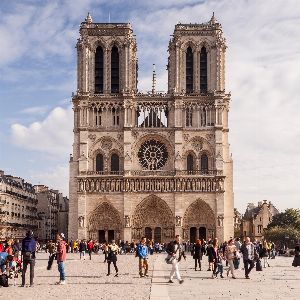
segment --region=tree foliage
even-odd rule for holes
[[[290,209],[286,209],[285,212],[280,213],[274,216],[271,223],[269,224],[267,228],[270,229],[276,227],[288,228],[292,228],[300,230],[300,211],[299,209],[295,209],[291,208]]]
[[[290,244],[290,246],[293,246],[300,238],[300,229],[295,228],[291,227],[274,226],[274,227],[269,228],[264,231],[264,237],[266,240],[275,242],[277,244],[282,244],[280,245],[286,244]]]

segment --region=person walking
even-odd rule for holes
[[[239,269],[240,263],[240,257],[241,259],[240,250],[242,245],[239,238],[236,238],[235,242],[236,250],[236,255],[234,259],[234,267],[236,270]]]
[[[230,271],[232,275],[233,280],[234,279],[236,279],[234,272],[234,261],[236,254],[237,250],[233,239],[230,239],[228,242],[228,244],[225,250],[225,257],[228,262],[229,267],[227,271],[227,278],[229,274]]]
[[[212,246],[213,241],[211,239],[208,243],[206,250],[206,254],[208,258],[209,267],[208,267],[207,271],[209,271],[213,270],[214,266],[213,261],[214,257],[213,248],[213,244]]]
[[[36,241],[34,240],[33,233],[32,231],[28,231],[25,238],[23,239],[22,244],[22,259],[23,263],[22,274],[22,282],[21,287],[25,287],[25,278],[28,265],[30,265],[30,287],[33,287],[34,283],[34,272],[36,253]]]
[[[66,242],[64,241],[64,237],[65,238],[63,233],[56,235],[57,245],[57,251],[56,249],[57,254],[57,258],[58,270],[60,275],[60,279],[56,284],[60,285],[64,285],[66,284],[65,277],[65,271],[64,266],[66,259]]]
[[[266,240],[265,242],[264,240],[260,254],[260,258],[264,259],[263,260],[263,267],[266,268],[266,266],[270,267],[268,260],[269,258],[269,245]]]
[[[87,248],[90,260],[91,260],[92,254],[94,248],[94,244],[93,240],[90,240],[87,245]]]
[[[87,245],[85,240],[81,240],[83,241],[80,241],[79,246],[80,259],[80,261],[82,256],[85,261],[85,254],[87,250]]]
[[[116,275],[115,273],[115,277],[118,277],[118,268],[116,262],[117,264],[117,256],[119,249],[118,245],[116,245],[115,240],[112,240],[110,245],[108,245],[107,261],[108,265],[108,271],[107,276],[109,276],[111,272],[110,271],[111,263],[113,263],[115,269]]]
[[[140,243],[137,248],[137,255],[139,258],[139,276],[142,277],[148,277],[148,247],[146,243],[146,237],[142,237]],[[143,272],[143,268],[144,270],[144,275]]]
[[[201,271],[201,267],[202,253],[202,248],[200,239],[197,239],[195,244],[193,246],[193,258],[195,262],[195,271],[197,271],[197,265],[199,266],[199,270]]]
[[[167,247],[166,252],[168,253],[167,260],[171,261],[172,265],[172,267],[169,278],[169,283],[173,283],[173,278],[175,274],[177,278],[177,279],[181,285],[184,281],[180,276],[179,267],[179,262],[183,256],[185,260],[186,258],[186,257],[181,244],[180,243],[180,235],[176,235],[176,237],[175,241],[170,242],[168,246]]]
[[[257,256],[257,253],[254,244],[251,242],[249,237],[246,237],[244,244],[241,247],[241,251],[243,255],[243,259],[245,271],[245,277],[246,279],[250,279],[249,275],[254,266],[254,261]]]

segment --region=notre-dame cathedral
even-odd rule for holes
[[[132,26],[128,23],[94,23],[89,13],[80,27],[80,36],[77,43],[77,90],[72,99],[74,112],[74,135],[73,154],[70,158],[70,197],[69,238],[76,239],[91,238],[103,241],[112,239],[129,241],[138,240],[142,235],[159,242],[171,241],[175,234],[180,234],[185,241],[200,238],[206,239],[216,237],[222,241],[233,235],[233,171],[228,139],[228,118],[230,95],[225,92],[225,60],[226,44],[221,25],[213,15],[209,22],[198,24],[177,24],[168,47],[168,92],[158,94],[153,86],[152,92],[140,93],[137,86],[138,79],[137,46]]]

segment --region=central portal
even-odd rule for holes
[[[139,204],[137,206],[134,213],[132,221],[132,225],[133,239],[138,240],[143,236],[150,240],[152,240],[155,242],[167,242],[174,237],[174,230],[175,226],[173,213],[165,201],[155,195],[151,195],[146,198]]]

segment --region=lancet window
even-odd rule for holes
[[[101,46],[98,46],[96,50],[95,57],[95,93],[103,93],[103,50]]]
[[[118,155],[114,153],[113,155],[112,153],[111,160],[111,170],[112,174],[114,172],[118,172],[120,170],[119,161],[119,157]]]
[[[205,47],[203,47],[201,48],[200,57],[200,92],[204,92],[203,93],[207,92],[207,52]]]
[[[188,127],[192,127],[193,115],[193,111],[191,107],[188,107],[186,110],[186,126]]]
[[[103,155],[99,153],[96,156],[96,172],[102,172],[104,169],[103,159]]]
[[[207,173],[208,171],[208,158],[207,154],[202,154],[201,157],[201,170],[203,173]]]
[[[192,93],[193,91],[193,53],[191,47],[188,47],[186,53],[186,93]]]
[[[111,93],[119,93],[119,55],[118,48],[115,46],[113,46],[111,50]]]
[[[187,159],[187,171],[190,173],[192,173],[194,169],[194,158],[192,154],[188,154]]]

